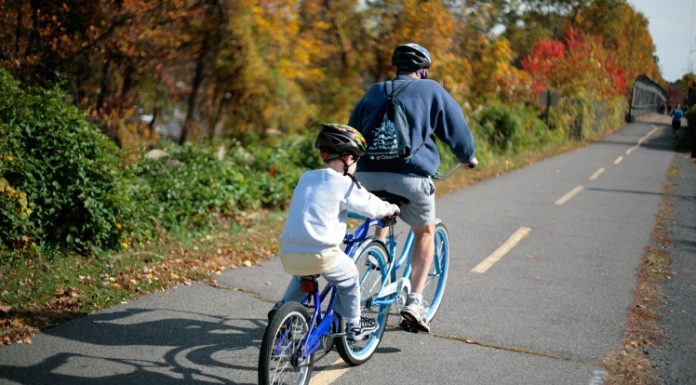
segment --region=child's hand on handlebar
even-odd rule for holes
[[[397,217],[400,213],[400,207],[397,205],[392,203],[391,205],[390,203],[391,209],[391,214],[387,215],[387,217]]]
[[[390,206],[391,210],[389,214],[381,218],[385,225],[392,225],[397,222],[396,221],[397,218],[400,213],[400,209],[399,206],[392,203]]]

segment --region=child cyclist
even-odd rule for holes
[[[300,290],[300,277],[319,274],[338,288],[335,309],[346,321],[346,331],[348,339],[361,340],[379,328],[375,319],[360,316],[360,292],[358,270],[351,258],[339,248],[346,231],[347,211],[352,211],[375,219],[399,214],[398,206],[385,202],[361,187],[353,176],[358,158],[366,151],[366,142],[362,135],[352,127],[340,124],[324,124],[314,146],[320,151],[326,167],[305,172],[300,179],[294,190],[287,219],[280,240],[281,248],[279,256],[285,271],[293,276],[282,299],[269,313],[269,319],[282,303],[292,300],[300,301],[306,294]]]

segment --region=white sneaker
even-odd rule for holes
[[[425,310],[424,308],[419,302],[409,300],[405,306],[401,308],[400,313],[402,318],[401,322],[401,326],[404,330],[415,333],[419,332],[430,333],[430,327],[429,322],[424,318]]]

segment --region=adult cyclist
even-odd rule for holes
[[[367,137],[367,133],[381,120],[388,90],[397,89],[406,82],[412,82],[398,94],[398,99],[404,110],[410,127],[411,148],[416,149],[406,163],[398,166],[383,167],[376,163],[359,160],[357,168],[356,177],[364,187],[371,191],[383,190],[406,198],[409,202],[401,207],[400,218],[410,226],[415,236],[412,254],[412,290],[405,305],[400,309],[401,325],[404,330],[430,332],[429,322],[425,318],[422,294],[434,255],[435,201],[435,186],[431,179],[438,169],[440,158],[433,135],[445,142],[462,164],[468,168],[474,168],[478,162],[474,155],[475,147],[473,138],[462,109],[452,96],[435,81],[427,79],[432,62],[428,50],[418,44],[410,43],[397,46],[393,52],[392,61],[397,74],[393,81],[375,83],[357,104],[352,112],[349,123]],[[378,229],[377,237],[385,239],[386,229]]]

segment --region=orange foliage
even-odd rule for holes
[[[0,63],[26,85],[49,85],[60,79],[76,104],[101,122],[106,131],[128,123],[131,114],[154,115],[157,124],[177,123],[173,116],[183,114],[188,137],[211,136],[214,131],[237,137],[262,137],[270,128],[286,132],[301,130],[316,121],[346,120],[351,106],[371,83],[392,77],[391,54],[397,44],[412,41],[427,47],[433,56],[432,78],[442,83],[460,103],[484,103],[494,98],[510,103],[528,102],[534,92],[554,87],[569,94],[587,88],[608,96],[625,92],[628,82],[642,72],[659,81],[659,70],[652,56],[654,49],[645,18],[622,1],[557,2],[549,9],[563,9],[561,13],[538,12],[538,4],[501,11],[511,4],[502,0],[468,2],[405,0],[341,1],[305,0],[215,0],[200,2],[181,0],[116,0],[35,2],[0,0]],[[573,26],[563,38],[534,40],[555,35],[549,26]],[[491,32],[494,27],[505,23],[508,33],[504,38]],[[517,11],[519,18],[507,16]]]

